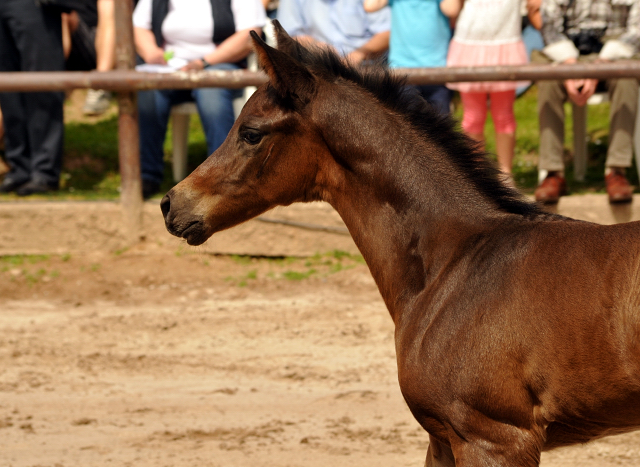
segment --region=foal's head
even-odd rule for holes
[[[185,238],[190,245],[198,245],[207,240],[213,233],[231,227],[260,214],[277,205],[287,205],[297,201],[308,201],[320,199],[316,177],[318,172],[319,156],[327,151],[326,145],[313,124],[310,105],[320,84],[315,76],[285,51],[303,50],[277,25],[278,50],[270,47],[253,33],[253,39],[260,64],[269,77],[269,82],[259,87],[247,102],[225,141],[212,155],[184,180],[167,193],[161,204],[167,228],[172,234]]]

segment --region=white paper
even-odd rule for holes
[[[144,72],[157,73],[169,73],[174,72],[179,70],[186,65],[187,65],[188,61],[184,59],[178,58],[172,58],[165,64],[142,64],[135,67],[136,71]]]

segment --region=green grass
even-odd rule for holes
[[[266,257],[255,257],[231,255],[230,258],[238,265],[252,268],[236,276],[227,276],[224,280],[238,287],[245,287],[256,281],[277,281],[281,280],[299,282],[313,277],[324,278],[344,270],[348,270],[365,263],[362,256],[338,250],[321,254],[317,254],[309,258],[287,257],[276,258]]]
[[[64,163],[60,191],[43,197],[33,196],[37,199],[113,200],[118,198],[120,181],[118,158],[118,128],[117,115],[96,122],[72,121],[65,125]],[[585,183],[574,182],[572,174],[573,133],[572,129],[571,106],[567,104],[565,154],[569,187],[573,193],[604,190],[603,168],[608,138],[608,121],[609,103],[589,106],[588,117],[589,157]],[[517,184],[526,192],[532,192],[537,182],[538,140],[537,91],[534,85],[522,96],[516,100],[515,111],[518,124],[514,173]],[[207,157],[206,140],[198,117],[193,115],[190,121],[188,152],[188,169],[192,170]],[[165,158],[165,176],[162,191],[170,189],[173,185],[171,169],[171,155],[172,142],[170,124],[164,146]],[[495,153],[495,143],[493,123],[489,115],[485,131],[488,153]],[[635,168],[629,172],[631,182],[638,185]],[[0,200],[17,199],[14,194],[0,195]],[[454,116],[460,118],[463,112],[459,106]]]
[[[7,255],[5,256],[0,256],[0,267],[6,268],[20,266],[27,264],[35,264],[46,261],[51,257],[48,255]]]
[[[60,272],[54,269],[49,271],[45,266],[49,266],[49,260],[52,258],[48,255],[6,255],[0,257],[0,274],[5,273],[9,273],[8,277],[10,281],[23,281],[31,287],[43,280],[50,280],[60,277]],[[59,257],[64,261],[64,254]],[[3,276],[2,280],[6,280],[7,276]]]

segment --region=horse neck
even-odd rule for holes
[[[463,176],[437,148],[399,118],[359,101],[357,105],[359,113],[339,111],[328,117],[321,133],[332,155],[320,167],[319,183],[322,199],[329,202],[340,214],[367,263],[396,324],[401,312],[441,269],[451,262],[469,239],[494,225],[496,220],[505,216]],[[355,115],[364,115],[367,124],[362,124]]]

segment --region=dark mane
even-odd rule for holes
[[[328,81],[343,79],[354,83],[369,91],[387,108],[406,117],[408,121],[426,137],[440,146],[454,165],[474,184],[475,188],[493,201],[500,210],[525,216],[533,216],[543,212],[538,205],[529,201],[516,190],[505,184],[501,179],[501,173],[472,139],[456,129],[456,122],[451,116],[442,116],[412,88],[407,86],[405,77],[395,74],[385,66],[354,67],[334,52],[326,48],[302,46],[295,40],[288,48],[287,53],[306,66],[314,74]]]

